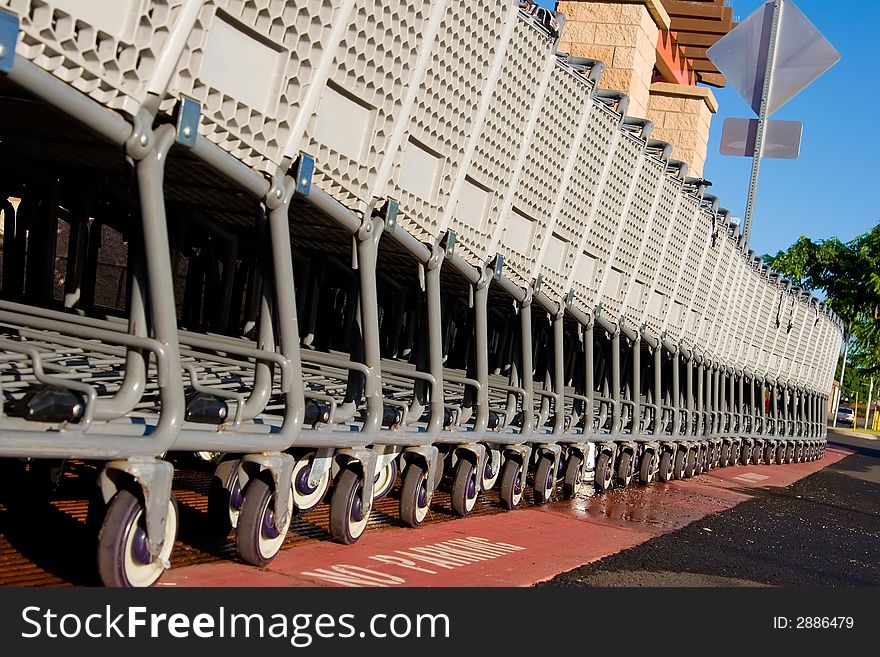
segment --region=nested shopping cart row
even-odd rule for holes
[[[840,322],[828,308],[772,271],[751,251],[704,179],[690,177],[670,145],[651,138],[652,122],[627,115],[628,97],[601,87],[602,63],[557,52],[565,17],[521,2],[322,0],[130,0],[111,4],[68,0],[0,0],[4,236],[0,320],[1,456],[14,459],[84,459],[104,461],[89,518],[99,530],[98,569],[106,584],[150,585],[167,566],[179,518],[170,485],[175,455],[197,453],[216,464],[205,531],[234,536],[241,558],[265,566],[280,549],[292,515],[329,503],[331,537],[347,544],[364,533],[374,499],[397,491],[401,523],[415,527],[426,519],[435,488],[449,486],[454,512],[469,514],[481,493],[497,487],[502,506],[516,508],[530,485],[537,503],[575,494],[591,473],[598,488],[686,476],[720,465],[791,462],[822,455],[825,409],[841,338]],[[110,263],[115,267],[116,294],[106,294]]]

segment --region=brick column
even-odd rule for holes
[[[647,117],[654,122],[653,138],[668,142],[674,146],[673,157],[687,163],[689,175],[697,177],[702,175],[706,157],[712,115],[718,108],[715,97],[709,88],[666,83],[655,83],[650,86],[650,95]]]
[[[628,114],[645,118],[648,110],[649,88],[656,59],[656,50],[660,29],[669,30],[670,19],[659,0],[619,0],[611,2],[598,2],[591,0],[559,0],[556,9],[566,15],[567,21],[559,49],[577,57],[587,57],[603,61],[607,67],[600,81],[601,86],[627,93],[630,98]]]

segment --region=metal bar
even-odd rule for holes
[[[653,384],[654,390],[654,400],[657,407],[655,411],[653,432],[655,436],[660,435],[662,431],[661,421],[662,419],[659,407],[663,403],[662,392],[662,357],[663,359],[662,347],[654,347],[654,380]],[[672,412],[673,425],[676,417],[676,412],[674,409]],[[673,409],[677,407],[673,403]]]
[[[274,304],[276,311],[281,353],[290,362],[291,376],[294,383],[285,395],[285,414],[280,431],[291,446],[295,443],[301,432],[304,418],[305,404],[302,386],[302,370],[295,296],[295,284],[292,260],[289,224],[289,208],[296,184],[292,178],[286,177],[281,185],[276,184],[266,195],[266,204],[269,209],[268,219],[274,286]]]
[[[381,237],[383,222],[378,218],[368,218],[363,223],[357,234],[356,248],[359,279],[359,306],[362,334],[364,361],[369,370],[365,377],[366,381],[365,395],[367,412],[361,431],[367,436],[374,438],[378,435],[383,419],[383,400],[381,384],[381,360],[380,339],[378,327],[378,298],[376,276],[378,242]]]
[[[616,332],[612,335],[611,342],[611,353],[610,357],[611,365],[611,374],[612,412],[612,424],[610,433],[617,436],[621,431],[621,404],[620,381],[621,374],[620,369],[620,333]]]
[[[564,379],[564,313],[561,309],[552,317],[553,331],[553,381],[554,403],[554,420],[553,433],[557,435],[562,433],[565,428]]]
[[[121,146],[125,144],[132,132],[132,126],[120,115],[100,105],[61,80],[44,71],[23,57],[15,57],[12,69],[8,75],[9,79],[47,102],[54,107],[63,108],[65,113],[92,129],[113,145]]]
[[[593,431],[594,425],[594,360],[595,356],[594,329],[592,322],[582,326],[584,349],[584,388],[586,400],[585,407],[585,413],[586,419],[583,432],[587,433]]]
[[[766,125],[769,116],[768,109],[769,96],[772,86],[772,80],[779,35],[779,26],[782,16],[784,0],[775,0],[772,24],[768,47],[767,60],[755,141],[755,147],[746,210],[745,223],[743,231],[745,245],[749,241],[761,162],[763,154]]]
[[[631,380],[630,393],[632,397],[632,417],[630,429],[630,435],[634,436],[640,432],[641,408],[641,344],[640,340],[637,339],[632,342],[631,350],[632,348]]]
[[[530,296],[520,305],[521,349],[520,357],[522,370],[521,374],[522,384],[522,409],[523,417],[521,427],[521,435],[527,435],[535,428],[533,366],[532,341],[531,296]]]

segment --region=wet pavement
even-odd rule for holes
[[[880,452],[872,441],[859,441],[848,438],[841,438],[856,452],[821,470],[789,485],[760,487],[749,491],[752,499],[626,550],[556,576],[542,586],[798,586],[849,587],[880,586]],[[838,440],[840,436],[832,435],[829,440]]]
[[[502,512],[495,491],[482,495],[470,517],[458,520],[450,510],[448,491],[436,493],[426,524],[416,530],[402,527],[397,517],[397,490],[375,504],[365,536],[354,546],[339,545],[329,541],[327,504],[293,522],[284,549],[266,569],[253,568],[238,560],[232,539],[207,537],[207,490],[212,473],[209,467],[190,464],[177,470],[174,486],[182,521],[169,572],[159,582],[160,586],[216,585],[274,586],[527,586],[550,579],[565,584],[588,582],[586,572],[565,579],[557,575],[630,549],[650,549],[656,543],[709,524],[738,506],[766,502],[765,512],[780,528],[791,509],[776,504],[788,486],[849,455],[851,450],[830,450],[822,461],[776,466],[739,466],[714,470],[688,480],[617,489],[596,496],[587,484],[575,500],[554,502],[541,507],[532,507],[530,490],[520,510]],[[89,586],[98,583],[94,567],[95,539],[86,524],[87,500],[96,474],[92,465],[69,463],[60,486],[46,502],[11,485],[0,499],[0,586]],[[643,584],[661,584],[676,572],[681,583],[726,584],[729,577],[743,583],[765,580],[704,568],[688,571],[668,554],[665,562],[652,556],[640,576]],[[699,550],[743,551],[743,547],[719,528],[713,542],[700,543]],[[708,553],[702,557],[709,565],[717,561]],[[829,489],[824,496],[830,498],[837,493]],[[779,544],[766,547],[778,551]]]
[[[685,527],[703,524],[707,519],[774,490],[780,490],[852,454],[848,449],[829,449],[822,461],[768,466],[738,466],[713,470],[688,480],[616,489],[602,495],[589,494],[589,487],[573,501],[559,501],[541,507],[527,506],[512,512],[491,512],[439,524],[434,520],[416,530],[389,527],[363,536],[355,546],[326,543],[295,546],[280,553],[265,570],[227,561],[172,569],[160,582],[158,586],[338,586],[361,587],[384,586],[529,586],[636,546],[654,542]]]

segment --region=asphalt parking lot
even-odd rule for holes
[[[772,487],[751,491],[754,498],[727,510],[705,517],[678,530],[557,576],[538,586],[797,586],[852,587],[880,586],[880,561],[877,557],[880,540],[880,440],[861,438],[853,432],[829,431],[829,442],[845,445],[856,453],[784,488]]]

